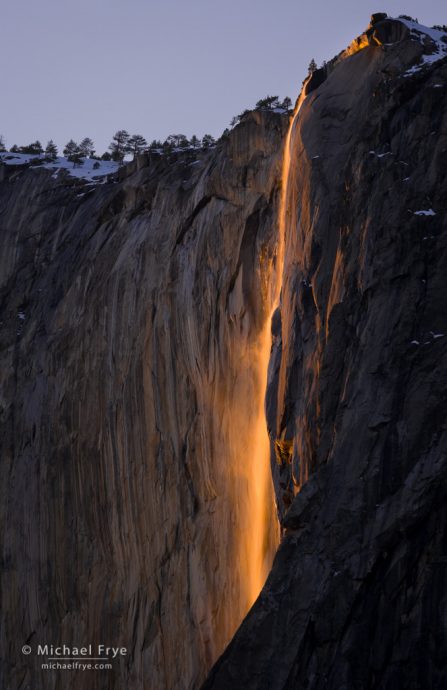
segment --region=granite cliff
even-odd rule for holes
[[[447,615],[446,431],[447,387],[446,261],[447,257],[447,67],[445,34],[429,31],[408,20],[395,21],[376,14],[367,32],[307,82],[290,135],[290,163],[287,179],[284,267],[281,303],[273,321],[274,338],[267,399],[268,426],[275,445],[274,473],[284,534],[269,577],[261,595],[203,687],[214,690],[359,689],[440,689],[446,687]]]
[[[197,688],[258,594],[269,569],[278,538],[268,456],[269,448],[263,405],[268,363],[260,368],[259,347],[268,335],[276,246],[274,220],[278,197],[281,146],[288,119],[280,114],[255,112],[213,150],[165,156],[143,156],[100,185],[43,169],[1,166],[0,203],[1,346],[2,570],[2,688],[86,689],[85,673],[40,669],[46,658],[34,654],[39,644],[126,646],[126,656],[113,662],[113,670],[89,673],[88,688]],[[29,657],[20,652],[25,643],[34,651]]]
[[[446,275],[447,69],[442,32],[427,32],[411,22],[376,15],[367,31],[305,83],[288,135],[288,117],[267,110],[251,113],[211,151],[167,157],[144,156],[98,185],[37,169],[0,165],[0,363],[2,591],[1,688],[29,690],[184,690],[237,690],[443,688],[446,684],[446,427]],[[109,671],[74,672],[42,670],[36,645],[64,643],[73,646],[106,644],[128,648]],[[279,539],[269,475],[269,452],[282,536],[267,582],[230,643],[231,638],[261,588]],[[291,156],[284,165],[284,141]],[[263,403],[266,396],[267,438]]]

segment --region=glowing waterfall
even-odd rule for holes
[[[276,519],[270,463],[270,442],[267,430],[264,401],[267,387],[267,378],[271,349],[271,322],[273,315],[279,304],[283,274],[288,202],[289,180],[291,157],[290,149],[294,127],[302,104],[305,98],[305,89],[303,88],[290,122],[285,142],[282,165],[276,265],[271,302],[271,310],[259,339],[257,352],[251,354],[258,361],[257,374],[259,385],[257,420],[254,434],[255,442],[252,451],[255,465],[253,469],[254,484],[250,504],[250,524],[254,526],[248,546],[248,589],[249,607],[255,601],[266,580],[279,540],[279,526]]]
[[[304,84],[293,113],[288,130],[285,142],[283,156],[281,180],[281,193],[279,211],[277,268],[275,294],[272,315],[279,305],[283,277],[285,253],[285,244],[288,216],[289,183],[291,159],[291,145],[294,128],[302,105],[306,97],[305,88]]]

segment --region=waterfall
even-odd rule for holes
[[[291,118],[284,146],[281,175],[281,193],[280,200],[275,274],[273,282],[270,312],[259,339],[258,351],[253,353],[259,363],[257,371],[258,385],[258,406],[255,430],[255,442],[252,450],[254,462],[253,472],[255,479],[252,494],[250,498],[251,524],[254,525],[248,546],[248,594],[250,607],[256,599],[270,570],[279,540],[279,525],[275,514],[273,488],[270,464],[270,441],[267,429],[265,410],[265,400],[268,370],[271,352],[271,324],[273,315],[280,303],[285,253],[285,242],[288,220],[289,182],[291,162],[291,150],[294,128],[302,105],[306,96],[304,86]]]

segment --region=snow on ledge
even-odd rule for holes
[[[44,155],[6,152],[0,152],[0,162],[7,165],[25,165],[41,159],[42,163],[33,163],[32,167],[54,170],[52,177],[56,179],[61,171],[65,171],[71,176],[80,179],[84,179],[93,182],[100,182],[104,176],[114,173],[118,170],[119,164],[113,161],[104,161],[87,158],[82,160],[84,161],[82,165],[74,167],[72,162],[68,161],[66,157],[57,157],[54,161],[50,162],[46,161]],[[99,163],[98,167],[94,168],[95,163]]]
[[[431,208],[426,210],[421,210],[413,212],[415,214],[413,215],[422,216],[435,216],[436,214],[436,212],[432,209]]]
[[[443,31],[425,26],[414,21],[399,17],[394,19],[400,22],[409,28],[411,37],[415,40],[419,41],[424,45],[424,38],[427,36],[435,43],[436,49],[434,53],[429,55],[423,55],[420,62],[407,70],[403,75],[406,77],[419,72],[427,65],[433,64],[447,56],[447,44],[443,39],[447,39],[447,33]]]

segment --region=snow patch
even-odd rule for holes
[[[421,210],[413,212],[414,215],[421,216],[435,216],[436,214],[436,212],[432,209],[431,208],[427,210]]]
[[[46,160],[44,156],[36,154],[26,154],[6,152],[0,154],[0,162],[9,165],[28,165],[32,163],[32,168],[41,168],[53,170],[52,178],[56,180],[61,171],[67,171],[70,176],[80,179],[85,179],[95,183],[105,176],[116,172],[119,166],[115,161],[99,161],[89,158],[83,159],[83,164],[73,168],[73,163],[69,161],[64,157],[58,157],[53,161]],[[97,162],[99,165],[94,167]]]
[[[432,338],[428,340],[425,340],[422,344],[424,346],[432,344],[434,340],[440,338],[445,337],[445,333],[435,333],[431,330],[428,335]],[[410,344],[415,345],[421,345],[420,341],[416,340],[412,340]]]
[[[400,17],[396,19],[409,28],[411,37],[424,45],[424,40],[427,36],[435,43],[435,51],[429,55],[426,54],[422,56],[420,62],[407,70],[402,76],[406,77],[421,71],[425,66],[430,65],[442,59],[447,56],[447,43],[441,39],[447,38],[447,34],[443,31],[424,26],[424,25]]]
[[[373,150],[371,150],[370,149],[369,154],[374,155],[378,158],[382,158],[389,155],[395,155],[391,152],[380,153],[380,154]]]

